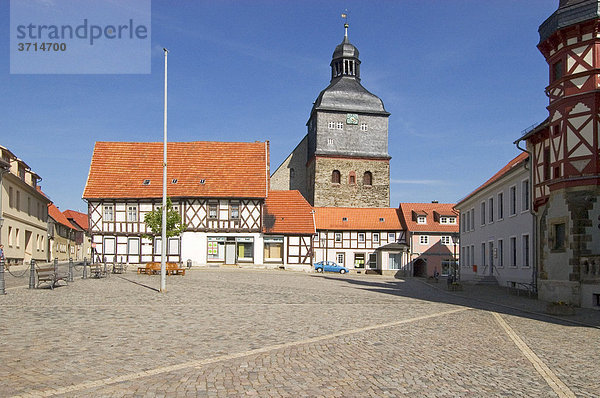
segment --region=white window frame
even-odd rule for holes
[[[368,127],[367,123],[361,123],[360,130],[364,132],[368,131]]]
[[[127,208],[127,222],[136,222],[138,221],[137,210],[137,205],[128,205]]]
[[[530,235],[528,234],[523,234],[521,238],[521,258],[522,264],[520,265],[524,268],[530,268],[531,266],[531,242]],[[527,242],[527,245],[525,245],[525,242]],[[525,249],[527,246],[527,252]]]
[[[515,236],[510,236],[509,239],[509,265],[512,269],[517,267],[517,237]]]
[[[112,222],[115,220],[114,213],[114,205],[110,204],[112,205],[103,205],[103,221],[106,222]]]
[[[480,204],[480,225],[483,226],[486,224],[486,201],[482,201]]]
[[[337,242],[342,242],[342,233],[338,232],[337,232],[335,233],[334,234],[334,241]]]
[[[419,235],[419,244],[424,245],[428,245],[429,243],[429,236],[427,235]]]
[[[337,122],[336,125],[337,130],[343,130],[343,123],[341,122]]]
[[[372,233],[372,241],[375,243],[379,243],[380,241],[380,234],[378,233]]]
[[[490,224],[494,222],[494,198],[493,196],[489,198],[488,199],[488,223],[490,223]]]
[[[333,121],[329,121],[328,124],[328,129],[335,129],[336,124],[337,123]]]
[[[130,255],[140,255],[141,251],[141,245],[140,238],[137,238],[129,237],[127,243],[127,254]],[[132,242],[137,242],[137,251],[133,252],[132,251]]]
[[[345,264],[345,253],[341,252],[337,252],[336,255],[336,264],[344,266]]]
[[[388,234],[388,242],[395,242],[396,240],[396,234],[395,232],[391,232],[389,233]]]
[[[451,237],[449,236],[441,236],[440,239],[440,243],[443,245],[450,245],[451,243]]]
[[[498,239],[497,244],[497,249],[496,247],[497,253],[497,267],[503,268],[505,264],[504,259],[504,239]]]
[[[509,216],[515,216],[517,213],[517,192],[516,185],[513,185],[509,187]]]
[[[529,179],[523,179],[521,183],[521,206],[522,212],[526,212],[529,211],[530,190],[529,185]]]
[[[365,241],[365,233],[358,233],[357,237],[357,241],[360,243],[364,243]]]
[[[427,217],[425,216],[417,216],[417,224],[427,224]]]
[[[504,205],[504,201],[503,192],[499,192],[497,195],[497,219],[498,221],[503,220],[504,216],[504,208],[503,210]]]
[[[474,208],[471,208],[470,211],[470,230],[473,231],[475,230],[475,215]]]

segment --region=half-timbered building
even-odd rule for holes
[[[409,260],[408,249],[406,242],[406,229],[401,220],[398,209],[390,208],[360,208],[338,207],[314,207],[317,233],[313,243],[315,261],[334,261],[358,272],[365,272],[369,271],[387,275],[404,275]]]
[[[263,220],[263,235],[264,253],[263,258],[265,266],[277,266],[289,269],[296,269],[309,270],[312,266],[313,254],[312,239],[316,232],[312,208],[303,196],[296,190],[289,191],[270,191],[265,202]]]
[[[242,264],[263,263],[262,212],[269,186],[269,142],[240,143],[230,142],[187,142],[183,143],[169,143],[167,149],[167,193],[186,227],[185,232],[179,237],[169,238],[167,260],[177,262],[191,260],[192,264]],[[160,235],[149,240],[141,235],[152,233],[144,222],[145,214],[160,207],[162,202],[163,143],[117,142],[97,142],[94,149],[88,178],[83,196],[88,203],[89,222],[95,259],[133,263],[160,261],[161,253]]]
[[[549,99],[549,118],[536,128],[528,132],[515,142],[525,141],[527,151],[531,154],[532,190],[533,208],[537,216],[537,228],[538,290],[540,299],[548,301],[563,301],[586,307],[600,307],[600,158],[600,75],[598,71],[600,64],[600,0],[561,0],[558,9],[539,28],[540,40],[538,47],[549,65],[549,85],[545,88]]]

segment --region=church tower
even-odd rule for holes
[[[538,47],[549,65],[549,83],[545,90],[549,100],[547,121],[521,138],[527,142],[527,149],[532,159],[532,189],[533,209],[537,216],[537,233],[538,283],[539,297],[546,301],[563,301],[586,307],[600,306],[600,76],[598,72],[600,65],[600,0],[560,0],[558,9],[539,28],[540,40]]]
[[[307,125],[308,133],[302,141],[272,176],[271,182],[273,189],[298,189],[312,205],[319,207],[390,207],[390,179],[388,145],[388,119],[390,115],[385,109],[382,100],[365,89],[361,84],[359,50],[348,40],[348,25],[345,23],[345,34],[342,42],[335,48],[330,65],[331,69],[331,82],[318,96],[312,108]]]
[[[331,69],[331,80],[329,86],[320,93],[314,104],[307,124],[308,130],[308,162],[307,166],[308,188],[308,200],[315,206],[358,207],[389,207],[389,188],[388,119],[390,114],[385,110],[382,100],[365,89],[361,84],[359,50],[348,40],[348,27],[346,23],[343,41],[335,48],[330,65]]]

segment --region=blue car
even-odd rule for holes
[[[349,269],[336,263],[332,261],[322,261],[314,263],[315,271],[320,273],[325,271],[328,272],[334,272],[342,274],[349,272]]]

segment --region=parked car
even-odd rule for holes
[[[316,272],[336,272],[342,274],[349,272],[349,269],[336,263],[332,261],[321,261],[315,263],[314,266]]]

